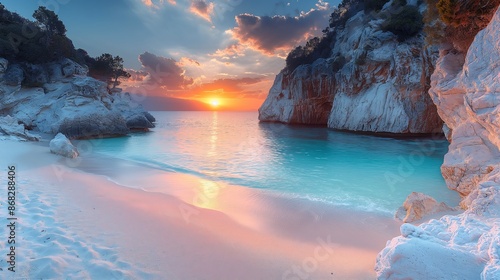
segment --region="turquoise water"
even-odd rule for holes
[[[448,145],[447,141],[426,139],[403,140],[362,135],[334,131],[321,127],[290,126],[279,124],[257,122],[257,113],[249,112],[152,112],[157,119],[157,127],[150,133],[135,133],[128,137],[96,140],[93,150],[100,154],[130,160],[168,171],[185,173],[211,180],[253,188],[265,189],[280,195],[303,198],[370,211],[392,214],[412,191],[423,192],[451,205],[458,205],[459,198],[457,194],[447,189],[440,173],[440,166]]]

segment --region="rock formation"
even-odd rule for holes
[[[79,153],[76,147],[73,146],[73,145],[65,135],[61,133],[59,133],[49,142],[50,150],[51,152],[57,154],[70,158],[74,158],[78,157]]]
[[[366,15],[362,10],[347,21],[344,28],[336,31],[330,57],[325,59],[319,59],[308,65],[301,65],[292,72],[286,69],[282,70],[277,76],[267,98],[259,110],[259,120],[303,124],[327,124],[330,128],[355,131],[397,133],[432,133],[441,131],[442,123],[437,113],[436,108],[428,94],[430,83],[430,77],[434,68],[433,62],[437,59],[437,51],[433,48],[425,48],[423,33],[399,43],[397,36],[390,32],[381,30],[384,20],[377,16]],[[386,5],[379,13],[384,13],[390,5]],[[408,4],[416,4],[415,0]]]
[[[134,102],[128,93],[117,93],[109,94],[105,83],[87,76],[87,69],[68,59],[64,59],[60,62],[41,65],[17,64],[10,64],[4,59],[0,59],[0,115],[10,115],[17,119],[27,128],[44,133],[54,135],[61,132],[71,139],[103,137],[126,135],[132,129],[146,130],[153,127],[154,118],[138,104]]]
[[[429,196],[422,193],[412,192],[407,198],[403,204],[403,206],[398,209],[395,215],[396,218],[406,223],[412,222],[420,220],[428,215],[446,211],[451,211],[455,210],[447,205],[443,202],[439,203],[433,198]]]
[[[442,172],[448,187],[459,192],[463,198],[461,205],[466,211],[458,216],[445,216],[438,220],[432,220],[417,227],[406,224],[401,227],[402,236],[394,238],[378,256],[376,270],[380,279],[500,279],[500,112],[500,8],[488,26],[477,34],[466,55],[449,50],[442,50],[432,80],[432,86],[430,93],[442,118],[450,129],[451,143],[448,153],[445,157]]]
[[[36,141],[40,140],[40,137],[31,133],[25,129],[24,125],[19,123],[17,119],[10,116],[0,117],[0,139],[10,139],[26,141]]]

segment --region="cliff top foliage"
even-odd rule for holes
[[[457,50],[466,52],[471,44],[476,34],[481,30],[487,26],[496,10],[500,4],[500,0],[425,0],[428,7],[425,17],[425,29],[428,43],[451,43]]]
[[[123,59],[118,56],[113,57],[111,54],[104,54],[95,58],[90,57],[86,51],[82,49],[75,49],[73,43],[66,35],[66,28],[64,24],[54,12],[41,5],[33,14],[34,21],[29,20],[20,16],[19,14],[8,11],[0,2],[0,57],[5,58],[12,62],[23,64],[42,64],[62,60],[60,59],[67,58],[89,67],[89,74],[93,77],[108,82],[108,86],[117,86],[119,77],[129,77],[130,75],[123,70]]]
[[[393,0],[391,4],[386,9],[382,10],[383,8],[390,0],[343,0],[332,13],[329,20],[329,26],[323,30],[323,36],[310,39],[305,46],[298,46],[289,53],[286,59],[286,70],[291,72],[301,65],[310,64],[320,58],[325,58],[329,57],[334,46],[334,42],[337,32],[343,29],[348,20],[360,12],[364,10],[364,17],[370,19],[384,19],[381,29],[395,34],[400,42],[417,35],[422,29],[423,25],[422,16],[416,6],[408,5],[407,0]]]

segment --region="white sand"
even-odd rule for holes
[[[280,197],[269,192],[234,186],[228,186],[190,176],[160,171],[123,161],[85,157],[71,160],[50,154],[46,143],[39,144],[2,141],[0,147],[2,155],[0,159],[0,184],[5,185],[6,168],[10,164],[16,164],[19,188],[17,195],[19,226],[17,236],[19,241],[16,277],[52,279],[73,278],[116,279],[373,279],[375,275],[373,271],[376,255],[385,245],[386,241],[399,234],[399,224],[389,218],[364,213],[343,210],[304,200]],[[0,235],[1,252],[4,256],[7,234],[3,226]],[[0,277],[11,277],[6,262],[2,260]]]

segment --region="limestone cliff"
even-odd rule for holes
[[[395,34],[382,29],[384,22],[381,15],[389,12],[392,1],[377,13],[365,14],[364,10],[350,18],[342,29],[337,30],[332,41],[333,47],[329,58],[316,60],[313,64],[299,66],[292,72],[285,69],[278,74],[267,98],[259,110],[259,120],[304,124],[324,124],[331,128],[356,131],[399,133],[429,133],[441,131],[442,124],[435,107],[427,92],[430,86],[430,76],[434,69],[434,63],[437,58],[437,51],[433,48],[424,48],[424,37],[421,33],[400,43]],[[408,5],[416,5],[418,1],[408,1]],[[426,8],[422,5],[418,8],[422,11]]]
[[[71,139],[80,138],[88,138],[125,135],[132,129],[146,129],[154,127],[154,118],[138,104],[133,102],[128,94],[117,93],[109,94],[105,83],[87,76],[87,69],[68,59],[57,62],[40,65],[10,63],[6,60],[0,58],[0,116],[10,116],[14,118],[16,125],[21,124],[27,129],[53,135],[61,132]]]
[[[450,49],[442,49],[432,80],[431,95],[443,120],[450,129],[449,136],[451,143],[442,166],[442,173],[449,188],[457,191],[463,196],[462,206],[466,211],[458,216],[445,216],[438,220],[432,220],[417,227],[407,224],[401,227],[401,236],[390,241],[385,249],[379,254],[376,267],[379,279],[500,279],[500,111],[500,8],[488,26],[477,34],[466,55]]]

